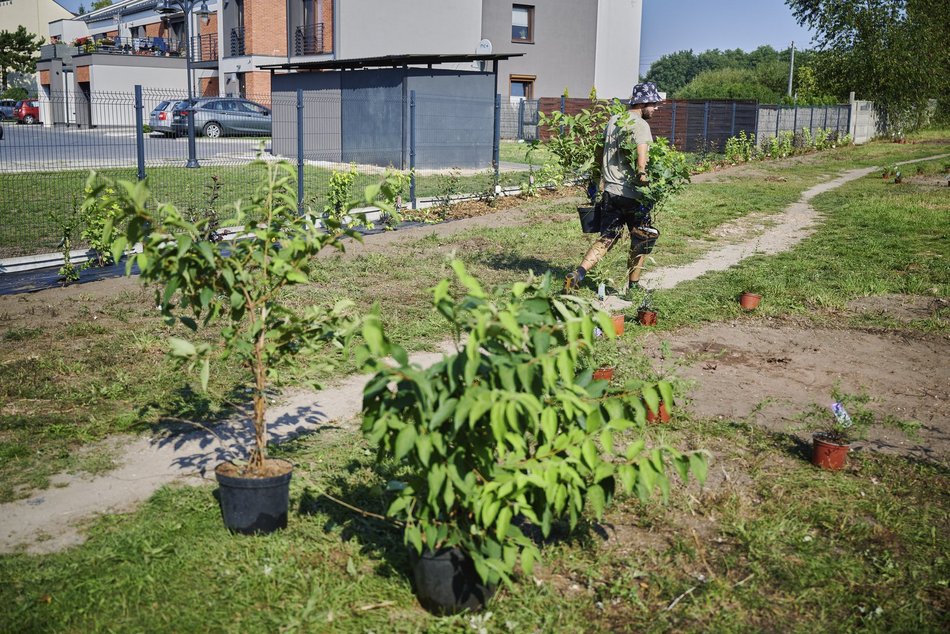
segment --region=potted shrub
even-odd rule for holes
[[[813,441],[811,462],[824,469],[839,470],[845,466],[848,454],[854,442],[865,437],[869,428],[878,424],[899,430],[914,439],[921,424],[915,421],[903,421],[889,415],[878,417],[867,405],[872,399],[866,392],[856,395],[843,393],[837,385],[832,391],[833,401],[829,409],[815,404],[800,416],[802,426],[798,429],[813,430]]]
[[[212,352],[218,348],[243,363],[253,381],[253,437],[244,440],[243,455],[216,467],[225,526],[241,533],[269,532],[286,526],[291,463],[268,458],[266,414],[268,387],[285,372],[299,366],[302,356],[309,365],[334,363],[326,348],[341,345],[356,327],[349,302],[343,300],[329,308],[314,306],[298,309],[286,302],[286,288],[306,282],[310,260],[323,248],[342,249],[341,237],[357,235],[329,221],[325,232],[317,228],[308,215],[297,214],[294,169],[286,163],[258,161],[254,164],[265,173],[262,183],[247,205],[237,203],[234,224],[245,226],[246,234],[236,241],[213,241],[206,230],[207,218],[192,221],[169,204],[150,205],[147,181],[114,183],[106,178],[89,177],[89,206],[110,187],[116,191],[117,217],[108,219],[103,237],[112,244],[112,256],[117,262],[127,248],[140,243],[140,252],[127,260],[126,274],[136,265],[144,284],[158,284],[157,301],[165,320],[197,331],[199,321],[209,328],[217,328],[217,343],[195,342],[175,337],[169,339],[172,355],[191,368],[198,369],[202,388],[207,388]],[[379,187],[366,189],[374,199]],[[123,227],[115,237],[113,227]]]
[[[641,325],[648,326],[652,326],[656,325],[658,315],[652,304],[652,290],[647,290],[638,308],[637,315],[638,321]]]
[[[394,497],[387,513],[402,522],[405,542],[411,549],[416,590],[423,605],[440,614],[481,607],[497,583],[510,581],[518,567],[529,575],[541,551],[524,530],[529,526],[548,537],[555,523],[565,521],[573,530],[587,513],[599,519],[617,491],[633,492],[645,500],[656,486],[667,492],[671,464],[684,479],[691,472],[702,481],[707,469],[703,452],[682,453],[664,444],[646,449],[644,399],[656,408],[660,400],[672,400],[672,387],[664,382],[644,384],[635,390],[609,390],[606,382],[592,380],[588,357],[595,340],[595,325],[612,336],[609,316],[578,297],[563,297],[549,274],[487,293],[458,260],[452,264],[463,294],[457,298],[448,279],[434,287],[434,305],[456,334],[456,351],[426,369],[410,363],[404,350],[389,342],[376,315],[365,318],[359,358],[376,371],[364,390],[362,430],[378,451],[378,460],[395,464],[400,477],[388,486]]]
[[[609,381],[613,380],[614,374],[619,361],[620,354],[617,343],[612,337],[602,334],[595,338],[592,348],[592,357],[590,366],[593,370],[593,379]]]

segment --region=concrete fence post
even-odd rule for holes
[[[142,90],[142,86],[137,83],[134,87],[134,102],[135,114],[136,136],[137,175],[138,180],[142,180],[146,177],[145,170],[144,143],[144,110]]]

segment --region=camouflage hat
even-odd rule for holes
[[[663,100],[658,91],[655,84],[651,82],[647,82],[637,84],[633,87],[631,99],[629,101],[629,105],[659,103]]]

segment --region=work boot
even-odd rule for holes
[[[564,294],[569,294],[580,288],[580,285],[583,278],[576,270],[566,275],[563,290]]]

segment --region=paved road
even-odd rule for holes
[[[0,172],[20,172],[42,170],[86,169],[93,167],[136,167],[136,143],[134,130],[130,128],[107,128],[87,129],[18,125],[7,122],[4,126],[4,138],[0,143]],[[253,159],[261,142],[258,138],[234,138],[210,139],[199,137],[197,141],[197,160],[215,164],[244,163]],[[188,138],[169,138],[158,135],[150,135],[145,137],[145,156],[147,165],[184,165],[188,155]],[[265,150],[270,152],[270,139],[265,140]]]

